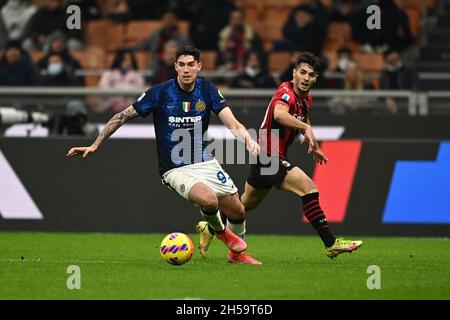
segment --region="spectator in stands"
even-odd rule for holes
[[[224,69],[228,71],[241,71],[244,66],[244,59],[247,51],[252,50],[262,50],[261,39],[251,26],[244,21],[244,13],[240,10],[236,9],[230,13],[229,24],[222,29],[219,34],[219,44],[218,42],[219,52],[218,56],[219,58],[218,64],[223,66]]]
[[[355,90],[369,90],[374,88],[363,72],[359,65],[354,61],[350,60],[347,65],[344,77],[339,83],[337,89],[343,89],[344,91]],[[376,100],[369,97],[353,96],[346,96],[344,97],[337,97],[332,99],[328,102],[332,113],[342,114],[342,113],[359,111],[363,108],[368,111],[371,104],[375,107]]]
[[[275,88],[276,86],[275,81],[269,73],[267,69],[267,65],[265,56],[262,51],[251,50],[247,52],[245,59],[245,66],[244,70],[240,72],[241,73],[231,80],[230,86],[233,88]]]
[[[392,0],[374,0],[372,1],[365,1],[357,9],[352,17],[351,21],[353,36],[358,43],[361,44],[361,49],[366,52],[377,52],[382,53],[389,48],[394,48],[401,51],[405,49],[412,44],[413,40],[408,17],[404,11]],[[379,5],[381,12],[381,29],[375,29],[371,30],[365,27],[368,16],[366,12],[367,7],[372,4]]]
[[[311,8],[312,9],[312,13],[314,17],[317,24],[319,30],[318,31],[326,33],[330,19],[329,14],[327,10],[320,0],[302,0],[300,5],[305,5]]]
[[[40,78],[32,63],[30,58],[27,54],[21,47],[20,43],[12,41],[8,43],[0,59],[0,86],[27,86],[38,85],[40,82]]]
[[[106,10],[106,14],[105,14],[107,18],[115,22],[127,22],[131,20],[131,16],[130,9],[127,3],[127,0],[116,0],[108,6],[107,6]]]
[[[29,24],[33,16],[37,12],[37,7],[28,0],[9,0],[1,9],[0,19],[5,31],[5,39],[10,40],[22,42],[25,38],[29,36],[30,31]]]
[[[55,53],[48,56],[47,61],[47,67],[46,72],[43,78],[42,84],[46,86],[79,86],[84,84],[72,74],[70,72],[68,66],[64,62],[64,58],[60,55]]]
[[[320,56],[322,52],[323,45],[325,40],[328,24],[328,16],[326,10],[324,13],[318,9],[321,5],[315,9],[309,5],[303,4],[293,9],[286,23],[283,28],[283,33],[285,42],[283,44],[279,43],[275,45],[277,50],[290,49],[298,51],[308,51]]]
[[[414,68],[404,65],[401,59],[399,52],[395,50],[389,50],[384,53],[385,68],[382,73],[380,79],[380,89],[385,90],[417,90],[418,78],[417,72]],[[398,105],[396,100],[392,98],[386,98],[386,106],[389,112],[396,113],[399,111]]]
[[[339,89],[350,90],[366,90],[373,89],[373,87],[366,77],[361,68],[355,61],[349,61],[345,70],[345,75]]]
[[[176,13],[174,10],[167,10],[163,15],[160,20],[161,24],[161,28],[153,33],[150,37],[136,47],[136,49],[141,50],[147,50],[152,53],[153,57],[160,58],[162,57],[162,54],[165,43],[170,40],[175,40],[178,44],[182,45],[186,45],[190,43],[190,40],[184,35],[183,35],[178,26],[178,21]]]
[[[247,52],[245,60],[245,67],[243,71],[231,81],[230,86],[234,88],[275,88],[276,84],[274,80],[269,73],[267,69],[267,65],[264,53],[260,51],[251,50]]]
[[[31,36],[25,40],[23,44],[25,49],[29,51],[34,50],[46,50],[49,45],[49,37],[53,34],[58,32],[66,34],[67,40],[67,45],[70,50],[79,50],[83,48],[82,36],[83,38],[82,29],[78,30],[77,29],[71,30],[68,29],[66,24],[68,16],[67,17],[66,9],[62,1],[56,0],[47,0],[42,8],[41,6],[30,21]]]
[[[190,23],[190,36],[195,46],[196,47],[202,50],[218,50],[218,33],[227,25],[231,11],[235,10],[236,8],[233,0],[202,0],[194,13]]]
[[[121,50],[117,52],[110,69],[104,73],[103,73],[99,84],[100,88],[107,89],[132,89],[143,90],[145,83],[144,79],[138,71],[137,61],[132,51],[126,50]],[[132,96],[129,97],[117,96],[105,100],[103,104],[102,103],[97,111],[103,111],[109,108],[112,108],[114,112],[120,111],[127,107],[136,99]]]
[[[336,71],[339,72],[346,72],[347,70],[348,65],[352,60],[353,62],[353,57],[352,50],[346,47],[343,47],[338,50],[337,55],[337,64]]]
[[[381,89],[390,90],[417,90],[417,74],[415,69],[411,67],[405,66],[402,61],[399,52],[395,50],[389,50],[384,53],[385,69],[381,75],[380,83]]]
[[[63,59],[64,67],[65,71],[72,77],[76,77],[76,72],[82,69],[82,68],[78,60],[75,59],[68,50],[67,47],[66,36],[62,33],[56,33],[49,37],[49,48],[47,54],[36,63],[37,67],[41,72],[47,70],[49,62],[49,57],[55,54],[59,55]],[[84,77],[80,77],[75,81],[79,86],[84,86]]]
[[[171,5],[171,6],[177,13],[179,19],[182,20],[189,21],[193,16],[196,9],[200,4],[201,1],[197,0],[172,0]]]
[[[153,74],[148,80],[147,82],[152,85],[158,84],[168,80],[176,77],[176,72],[174,66],[175,61],[176,63],[176,53],[179,47],[177,42],[173,40],[170,40],[165,43],[162,55],[156,59],[153,59],[151,66],[151,70]]]
[[[168,8],[169,10],[169,1],[162,1],[140,0],[115,0],[113,4],[107,9],[106,16],[110,19],[117,22],[127,22],[131,20],[155,20],[159,19]]]
[[[138,0],[127,0],[131,17],[134,20],[138,20],[159,19],[169,7],[169,1],[160,1]]]
[[[344,22],[348,22],[348,24],[351,20],[351,17],[359,1],[360,0],[333,0],[332,3],[331,21]]]

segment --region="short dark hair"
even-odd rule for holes
[[[316,73],[318,73],[323,63],[322,59],[310,52],[300,52],[297,57],[295,68],[297,68],[303,63],[305,63],[309,65],[313,68]]]
[[[262,69],[266,69],[267,67],[267,57],[265,53],[265,52],[255,49],[249,49],[245,54],[244,61],[246,65],[252,54],[256,55],[260,63],[260,68]]]
[[[295,12],[302,11],[306,12],[311,15],[314,16],[314,10],[311,6],[307,5],[301,5],[296,8]]]
[[[193,56],[195,61],[200,62],[200,50],[192,46],[182,46],[177,50],[176,57],[176,61],[178,61],[178,58],[181,56],[185,55],[189,55]]]
[[[133,70],[137,70],[138,66],[136,58],[133,52],[133,51],[126,49],[122,49],[117,51],[113,61],[111,64],[111,69],[120,69],[126,55],[129,54],[131,58],[131,61]]]

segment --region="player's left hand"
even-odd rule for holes
[[[320,164],[320,165],[324,164],[327,164],[329,160],[321,150],[320,148],[321,147],[315,146],[312,151],[314,160]]]
[[[260,147],[258,143],[254,140],[250,138],[251,139],[248,139],[245,145],[248,152],[254,156],[257,156],[260,152]]]

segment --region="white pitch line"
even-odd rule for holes
[[[107,263],[116,264],[145,264],[149,262],[145,261],[114,261],[92,260],[57,260],[35,259],[1,259],[0,263],[21,262],[32,262],[53,263],[84,263],[103,264]]]

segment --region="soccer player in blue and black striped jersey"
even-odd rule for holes
[[[239,139],[244,142],[247,150],[254,155],[259,154],[259,145],[249,134],[247,130],[234,116],[225,99],[217,88],[209,81],[196,77],[202,66],[200,59],[200,51],[194,47],[182,47],[177,51],[175,66],[177,77],[153,87],[141,95],[133,105],[113,116],[91,146],[71,148],[66,156],[81,155],[85,157],[98,149],[101,144],[123,124],[139,115],[144,117],[152,113],[154,121],[160,172],[163,182],[184,198],[199,206],[203,219],[208,223],[201,226],[209,229],[215,236],[224,242],[229,249],[228,261],[237,263],[260,264],[257,260],[244,253],[247,247],[245,241],[236,235],[245,233],[245,210],[239,199],[238,190],[229,176],[214,157],[206,149],[207,143],[203,137],[209,126],[211,111],[218,115],[227,128]],[[219,207],[227,213],[228,223],[224,226],[219,213]],[[207,248],[200,248],[200,252],[206,252]]]

